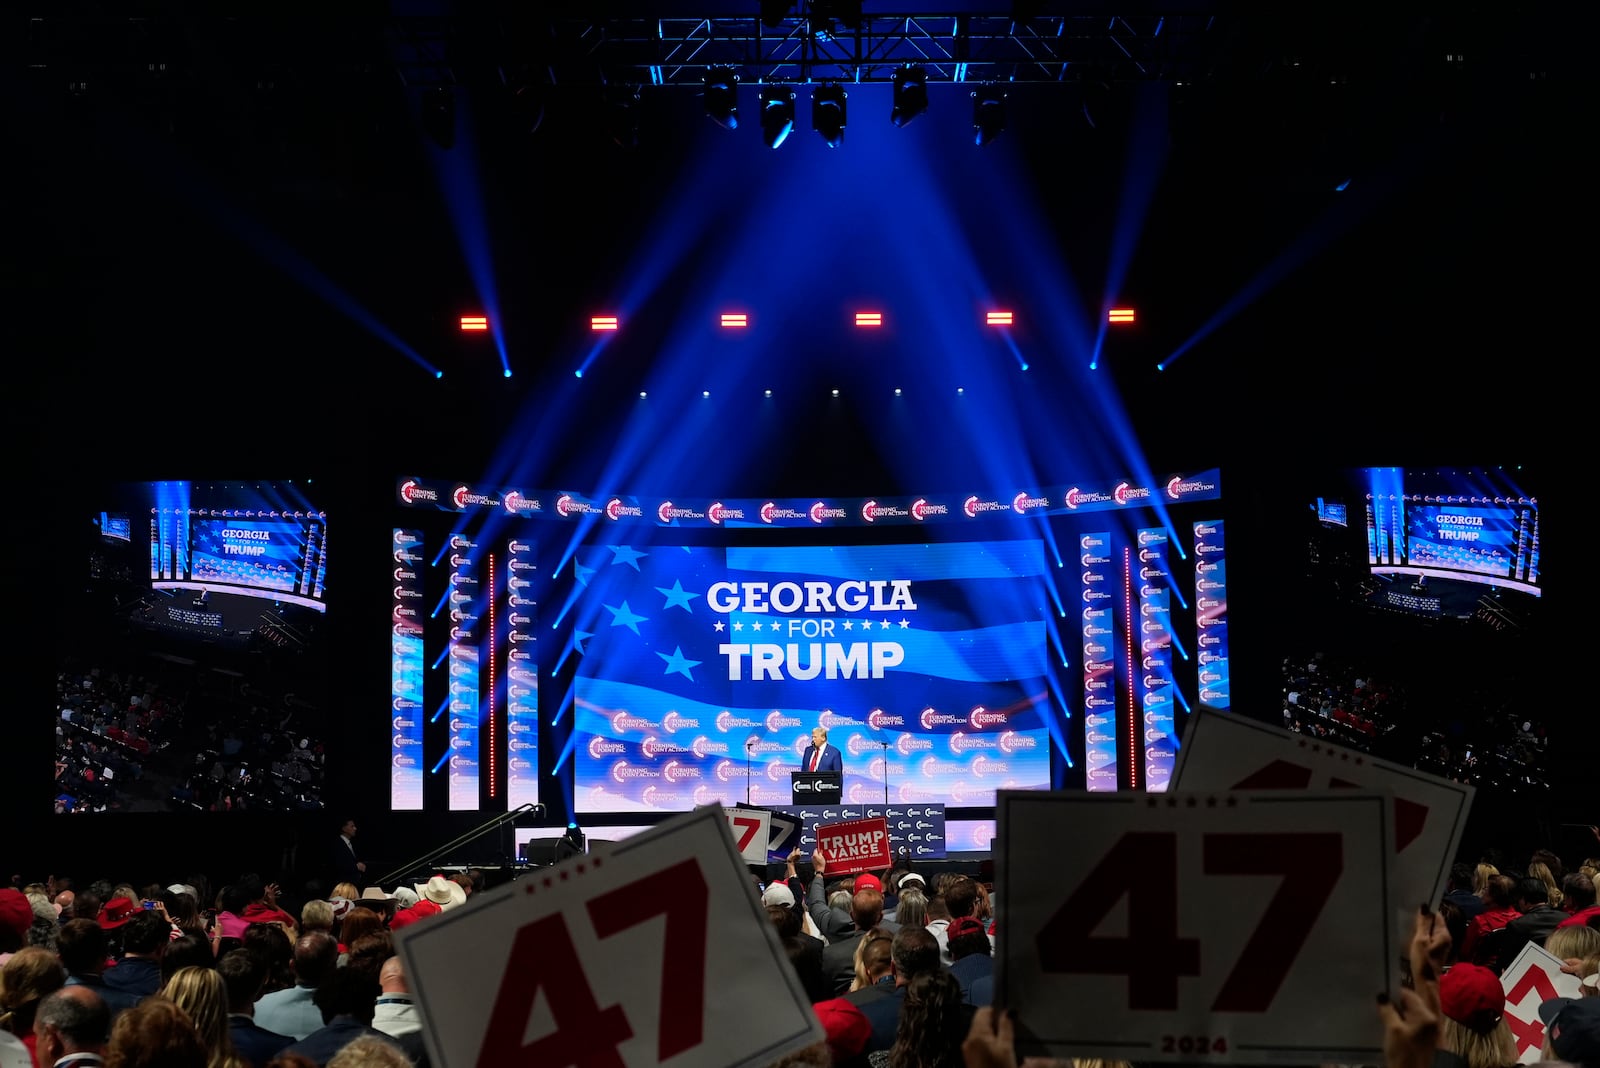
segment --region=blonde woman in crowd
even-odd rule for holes
[[[1564,896],[1561,888],[1548,865],[1541,861],[1535,861],[1530,864],[1528,872],[1530,877],[1539,879],[1545,886],[1547,893],[1547,903],[1551,906],[1557,908],[1561,907]]]
[[[894,920],[900,927],[916,926],[926,926],[928,917],[926,896],[920,887],[912,884],[902,891],[899,897]]]
[[[1505,994],[1499,979],[1491,969],[1470,963],[1458,963],[1445,972],[1439,983],[1440,1010],[1443,1016],[1438,1037],[1438,1049],[1461,1056],[1468,1068],[1502,1068],[1516,1063],[1518,1054],[1514,1037],[1503,1017]]]
[[[208,1051],[207,1068],[249,1068],[248,1064],[234,1052],[229,1033],[229,1009],[225,984],[221,974],[215,968],[185,967],[174,973],[161,992],[161,996],[170,1000],[185,1011]]]
[[[893,936],[880,927],[874,927],[857,940],[854,950],[853,979],[849,988],[850,993],[873,985],[875,980],[872,974],[873,964],[877,963],[881,967],[882,962],[888,957],[892,944]]]
[[[1472,884],[1473,893],[1482,898],[1489,879],[1499,874],[1498,868],[1491,864],[1485,863],[1479,863],[1475,869]]]
[[[1583,925],[1572,925],[1557,928],[1547,936],[1543,948],[1552,955],[1569,963],[1593,956],[1600,956],[1600,930]]]

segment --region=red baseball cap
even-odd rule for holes
[[[1500,1019],[1505,1005],[1506,995],[1500,980],[1489,968],[1471,963],[1457,963],[1441,976],[1439,988],[1441,1008],[1446,1016],[1478,1032],[1486,1032],[1493,1029]]]
[[[881,893],[884,886],[878,877],[869,873],[864,873],[857,876],[853,885],[856,891],[868,889],[875,890]]]

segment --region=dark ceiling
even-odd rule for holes
[[[759,4],[609,5],[605,19],[582,14],[589,5],[412,5],[254,18],[195,18],[169,5],[136,19],[52,4],[36,18],[7,19],[8,129],[24,182],[12,225],[28,389],[17,426],[44,435],[64,410],[98,426],[141,426],[121,449],[68,462],[160,467],[189,442],[187,462],[226,465],[214,433],[236,422],[267,428],[248,448],[316,464],[343,435],[381,436],[398,410],[416,430],[392,455],[413,463],[478,463],[570,374],[574,319],[612,298],[630,235],[672,210],[704,120],[699,93],[706,68],[731,64],[747,85],[846,78],[863,102],[906,60],[923,62],[933,103],[963,129],[971,89],[1000,87],[1012,111],[1003,144],[1044,193],[1037,228],[1104,258],[1138,94],[1160,92],[1167,111],[1166,162],[1121,294],[1146,309],[1141,327],[1115,339],[1106,373],[1152,417],[1137,425],[1153,462],[1180,466],[1237,460],[1474,463],[1539,457],[1552,437],[1549,389],[1529,376],[1530,362],[1568,351],[1563,314],[1577,294],[1565,249],[1578,212],[1579,36],[1532,18],[1306,13],[1244,16],[1169,9],[1066,16],[1052,3],[933,5],[915,11],[811,2],[761,25]],[[494,266],[520,374],[508,385],[493,353],[458,336],[453,317],[473,306],[475,287],[431,168],[420,109],[442,88],[472,120],[489,229],[504,236]],[[648,375],[652,350],[620,351],[587,401],[597,424]],[[618,97],[637,101],[639,144],[619,149],[604,123]],[[1170,372],[1154,367],[1232,303],[1238,307]],[[447,374],[436,384],[383,340],[397,337]],[[1211,415],[1203,450],[1184,413],[1203,392]],[[550,461],[551,471],[582,478],[592,470],[570,454]],[[952,140],[953,167],[989,150]],[[907,232],[941,220],[904,216]],[[841,235],[840,256],[866,254]]]

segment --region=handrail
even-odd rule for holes
[[[430,864],[443,854],[498,828],[522,815],[537,811],[546,811],[543,804],[529,803],[502,814],[497,815],[487,822],[440,846],[378,879],[377,884],[382,886],[400,877]]]

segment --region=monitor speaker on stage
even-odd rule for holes
[[[796,771],[791,773],[792,804],[799,805],[822,803],[838,803],[842,797],[842,772],[836,771],[817,772],[809,771]]]

